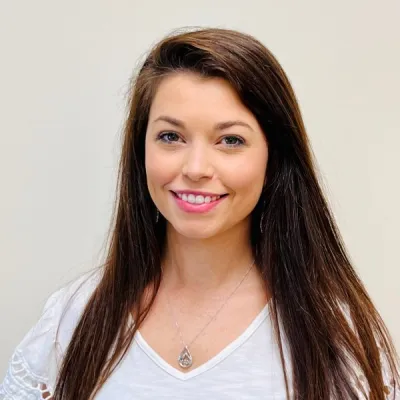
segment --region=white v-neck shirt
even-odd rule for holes
[[[149,400],[164,399],[225,400],[232,399],[251,400],[272,399],[281,400],[286,399],[283,371],[277,343],[274,337],[270,315],[269,304],[267,304],[245,331],[218,354],[207,362],[185,373],[164,361],[149,345],[138,331],[126,355],[95,397],[95,400]],[[0,400],[37,400],[45,398],[41,385],[46,385],[48,391],[52,394],[62,358],[85,306],[98,282],[99,273],[88,278],[83,277],[53,294],[46,303],[41,317],[34,327],[30,330],[12,355],[6,377],[0,387]],[[291,367],[288,355],[287,343],[283,339],[283,348],[290,389],[291,387]]]
[[[148,344],[139,331],[135,337],[134,342],[122,364],[98,394],[98,400],[111,399],[115,398],[120,400],[137,399],[145,400],[164,399],[192,399],[196,400],[243,399],[249,400],[272,399],[286,399],[282,370],[279,360],[279,355],[276,351],[271,334],[268,304],[241,335],[210,360],[186,373],[173,367],[162,359]]]

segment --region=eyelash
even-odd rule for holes
[[[175,135],[179,140],[179,136],[176,132],[170,131],[166,131],[168,132],[162,132],[157,136],[157,140],[167,144],[171,144],[175,142],[176,141],[171,141],[164,139],[169,135]],[[223,140],[227,138],[232,138],[236,139],[239,143],[235,144],[226,144],[227,147],[232,148],[236,148],[244,145],[245,144],[245,140],[239,136],[235,135],[226,135],[228,136],[224,136],[221,140]]]

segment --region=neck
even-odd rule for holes
[[[172,289],[182,289],[202,293],[214,290],[237,283],[250,267],[253,261],[253,257],[248,226],[237,226],[215,237],[204,239],[197,239],[185,237],[178,233],[172,226],[168,224],[167,231],[167,243],[163,264],[163,282]],[[245,280],[249,280],[250,275],[254,275],[256,270],[254,266]]]

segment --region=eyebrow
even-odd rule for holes
[[[231,121],[226,121],[218,123],[214,126],[215,131],[216,130],[222,130],[227,129],[233,126],[242,126],[247,128],[253,131],[253,128],[248,124],[242,121],[238,120],[233,120]],[[183,121],[177,119],[172,117],[162,115],[157,118],[152,122],[154,123],[159,121],[163,121],[182,129],[185,129],[185,125]]]

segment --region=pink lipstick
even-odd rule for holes
[[[227,194],[220,195],[215,193],[194,191],[172,191],[171,193],[179,208],[184,211],[190,213],[205,213],[210,211],[220,204],[227,196]]]

